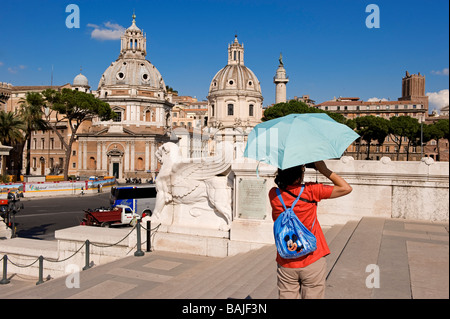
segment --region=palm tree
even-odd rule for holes
[[[1,143],[5,145],[12,146],[23,141],[23,132],[24,124],[22,120],[13,112],[6,112],[2,110],[0,113],[0,139]],[[2,165],[3,168],[1,174],[4,175],[6,171],[6,165]],[[4,160],[3,158],[3,163],[5,163]]]
[[[31,142],[31,135],[33,131],[44,130],[48,128],[47,122],[43,118],[44,113],[43,112],[44,101],[42,95],[36,92],[27,92],[25,98],[22,98],[20,102],[19,115],[24,123],[24,130],[25,135],[24,140],[27,141],[26,164],[26,175],[30,175]],[[23,153],[23,144],[22,146],[22,155]]]

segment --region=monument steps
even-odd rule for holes
[[[246,253],[239,254],[235,256],[225,258],[225,260],[219,263],[215,268],[214,276],[211,276],[207,282],[200,283],[200,287],[191,292],[186,298],[210,299],[213,298],[227,298],[222,292],[221,297],[213,297],[228,287],[233,286],[229,289],[238,289],[242,284],[242,279],[250,273],[251,273],[253,267],[264,260],[263,248]]]
[[[275,245],[268,245],[257,250],[224,258],[219,258],[203,262],[182,275],[166,283],[162,287],[146,293],[146,298],[203,299],[276,299],[278,295],[276,284],[276,272],[275,251]],[[352,236],[360,222],[351,221],[344,225],[335,225],[324,230],[325,236],[330,247],[331,253],[327,258],[328,267],[326,275],[330,273]]]
[[[106,293],[113,298],[178,299],[277,299],[275,245],[268,245],[259,249],[224,258],[200,256],[159,251],[155,251],[138,258],[132,256],[107,264],[96,267],[81,273],[81,280],[84,292],[73,289],[67,289],[64,278],[58,278],[37,286],[31,281],[29,289],[22,285],[15,284],[14,279],[10,284],[0,287],[0,297],[7,298],[100,298]],[[448,250],[448,228],[439,225],[423,226],[420,222],[405,224],[404,220],[364,217],[360,220],[323,228],[331,252],[327,257],[327,280],[326,299],[352,298],[359,299],[400,298],[413,299],[431,295],[448,296],[448,281],[432,278],[448,278],[442,274],[448,273],[448,258],[446,263],[443,256]],[[382,270],[381,283],[382,289],[367,289],[367,278],[371,273],[366,270],[368,265],[377,266]],[[422,258],[436,262],[436,274],[431,272],[428,264],[424,264]],[[417,276],[423,272],[428,273],[430,284]],[[105,287],[116,284],[119,288],[117,294],[113,290],[105,291]],[[419,263],[412,258],[420,252]],[[415,262],[414,269],[410,268],[411,262]]]
[[[253,287],[264,277],[260,275],[267,268],[275,263],[275,247],[271,245],[269,246],[258,249],[255,255],[247,257],[243,263],[237,264],[235,266],[234,272],[231,273],[229,277],[223,278],[221,282],[227,285],[219,285],[213,290],[201,296],[207,298],[222,299],[227,298],[237,291],[241,291],[241,293],[246,294],[246,291],[251,292]]]
[[[252,252],[239,254],[235,256],[219,259],[213,264],[201,270],[186,281],[181,288],[177,286],[173,291],[169,293],[170,298],[183,298],[190,299],[199,298],[199,296],[212,289],[223,278],[232,275],[235,271],[236,265],[246,260],[248,257],[258,253],[258,251],[250,251]],[[165,298],[164,296],[159,298]]]

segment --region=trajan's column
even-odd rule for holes
[[[286,102],[286,85],[289,81],[289,79],[286,75],[286,70],[284,69],[284,65],[282,59],[282,55],[280,52],[279,62],[279,66],[274,77],[274,82],[276,86],[275,104],[279,103],[283,103]]]

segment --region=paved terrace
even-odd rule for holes
[[[36,286],[37,278],[20,278],[16,275],[8,274],[11,281],[8,285],[0,285],[0,298],[53,299],[69,298],[84,299],[142,298],[149,299],[277,299],[276,276],[275,247],[271,245],[251,252],[231,257],[219,258],[170,253],[161,251],[147,252],[141,257],[127,257],[111,263],[94,267],[80,273],[80,288],[66,288],[66,278],[53,279]],[[326,237],[332,253],[327,257],[328,268],[326,299],[449,299],[449,223],[434,223],[417,221],[363,217],[359,222],[349,222],[344,225],[336,225],[326,230]],[[377,268],[373,265],[379,267],[379,288],[377,288]]]

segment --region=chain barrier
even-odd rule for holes
[[[43,262],[45,261],[49,262],[56,263],[64,262],[75,256],[78,253],[85,247],[86,263],[82,270],[86,270],[92,267],[90,261],[90,254],[89,247],[92,246],[102,248],[107,248],[115,246],[119,244],[129,237],[136,228],[137,234],[137,242],[134,246],[127,254],[135,248],[137,247],[137,250],[134,255],[137,256],[142,256],[145,254],[141,249],[141,245],[145,243],[150,243],[151,241],[152,231],[154,236],[156,232],[159,228],[161,224],[152,229],[150,226],[146,228],[138,221],[128,234],[120,240],[115,243],[106,245],[97,244],[91,243],[88,239],[71,255],[63,259],[59,260],[48,258],[43,257],[42,255],[32,262],[26,265],[22,265],[16,262],[14,262],[5,254],[0,260],[3,264],[3,269],[2,278],[0,281],[0,285],[7,284],[11,281],[7,277],[7,265],[8,261],[16,267],[21,268],[25,268],[33,266],[37,262],[39,261],[39,277],[38,281],[36,285],[43,283]],[[142,227],[147,233],[147,239],[145,242],[141,242],[141,235],[140,233]],[[147,252],[151,252],[151,247],[147,244]],[[146,225],[150,225],[150,221],[148,221]]]

